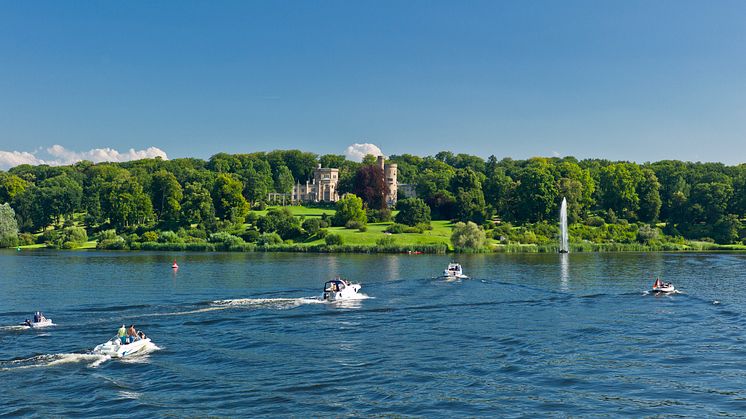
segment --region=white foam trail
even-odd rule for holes
[[[53,354],[41,355],[26,359],[5,362],[1,363],[0,371],[8,371],[18,369],[40,368],[57,366],[65,364],[84,362],[91,362],[90,367],[96,367],[110,358],[104,355],[73,353],[64,353],[62,354]]]
[[[234,299],[218,300],[211,302],[218,308],[244,307],[255,308],[263,308],[288,309],[307,304],[320,304],[325,302],[318,297],[305,297],[303,298],[250,298]]]
[[[137,317],[146,317],[169,316],[175,316],[193,314],[225,309],[229,307],[221,307],[211,307],[193,310],[176,312],[160,313],[146,314]]]
[[[8,331],[23,330],[31,328],[29,326],[21,325],[10,325],[8,326],[0,326],[0,331]]]

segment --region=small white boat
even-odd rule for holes
[[[51,326],[55,326],[51,319],[47,318],[42,318],[41,320],[37,321],[33,321],[27,320],[26,322],[22,323],[21,324],[21,325],[26,326],[30,328],[42,328]]]
[[[139,339],[127,344],[122,344],[120,338],[115,336],[115,337],[105,343],[98,345],[94,348],[93,352],[100,355],[107,355],[113,358],[123,358],[131,356],[141,352],[149,346],[151,342],[150,338]]]
[[[361,284],[353,284],[346,280],[338,278],[325,282],[324,289],[322,296],[322,300],[334,301],[353,298],[356,298],[361,288]]]
[[[675,288],[671,282],[666,283],[662,282],[658,277],[652,287],[652,292],[657,293],[671,293],[676,292]]]
[[[458,263],[450,263],[447,268],[444,272],[442,277],[448,279],[468,279],[469,277],[463,274],[462,266]]]

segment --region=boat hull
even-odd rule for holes
[[[33,329],[34,328],[43,328],[47,327],[54,326],[54,324],[51,319],[45,319],[45,320],[38,322],[31,322],[30,324],[26,323],[22,323],[21,325],[26,326]]]
[[[332,301],[336,301],[348,299],[352,299],[357,298],[359,292],[361,288],[361,284],[350,284],[340,291],[325,291],[322,295],[322,300]]]
[[[102,344],[95,347],[93,352],[102,355],[107,355],[113,358],[123,358],[137,354],[149,346],[151,341],[149,338],[137,340],[131,343],[122,345],[119,341],[119,337]]]

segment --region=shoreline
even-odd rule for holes
[[[70,249],[62,249],[37,245],[19,246],[16,251],[41,250],[76,251],[87,250],[138,252],[163,251],[194,252],[208,253],[213,252],[224,252],[249,253],[253,252],[296,253],[340,253],[363,254],[425,254],[512,253],[558,253],[559,245],[518,244],[496,245],[480,250],[455,250],[444,244],[424,245],[381,246],[377,245],[334,245],[318,244],[308,245],[300,244],[258,245],[250,243],[227,247],[218,243],[169,243],[145,242],[133,247],[125,247],[114,249],[87,245]],[[685,244],[669,244],[651,245],[612,243],[594,243],[570,244],[570,253],[652,252],[686,253],[703,252],[746,252],[746,245],[723,245],[705,242],[696,242]]]

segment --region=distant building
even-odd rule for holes
[[[291,200],[292,203],[314,202],[335,202],[339,200],[340,196],[338,192],[339,176],[339,168],[322,168],[320,164],[314,171],[312,179],[305,182],[305,184],[298,182],[294,185]],[[397,164],[394,163],[386,164],[383,156],[379,156],[377,160],[377,164],[383,171],[385,180],[389,188],[389,192],[386,197],[386,201],[389,206],[395,205],[398,193],[397,172]],[[280,195],[270,197],[277,200]]]
[[[389,206],[393,206],[397,201],[398,192],[397,173],[397,164],[393,163],[385,164],[384,156],[378,156],[377,161],[378,166],[381,168],[384,174],[384,177],[389,189],[389,193],[386,197],[386,201]]]
[[[398,184],[398,197],[403,199],[408,198],[417,198],[416,188],[416,184]]]
[[[314,172],[312,181],[306,180],[305,184],[297,182],[293,189],[292,196],[292,202],[335,202],[340,199],[337,189],[339,181],[339,169],[335,168],[322,168],[320,163]]]

